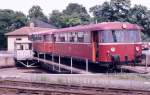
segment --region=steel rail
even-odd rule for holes
[[[4,92],[1,91],[5,91],[5,93],[11,93],[9,92],[14,91],[12,92],[16,94],[23,93],[27,93],[31,95],[33,94],[36,95],[62,95],[60,94],[65,95],[150,95],[150,91],[140,90],[124,89],[118,88],[96,87],[79,86],[71,85],[54,84],[40,83],[33,82],[17,81],[5,80],[1,80],[0,83],[0,94]]]

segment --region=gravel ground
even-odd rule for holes
[[[72,85],[80,85],[82,88],[82,86],[99,87],[117,88],[128,89],[150,90],[150,76],[149,78],[145,76],[136,75],[132,74],[127,75],[125,74],[120,75],[114,74],[109,75],[97,74],[73,74],[75,75],[67,74],[62,75],[54,74],[48,74],[26,73],[22,72],[16,73],[7,73],[7,71],[0,71],[0,79],[7,80],[27,81],[32,82],[37,82],[46,83],[55,84]],[[14,70],[15,69],[11,70],[14,71]]]
[[[101,87],[101,86],[108,87],[119,88],[136,89],[143,89],[150,90],[150,76],[149,74],[145,74],[125,73],[100,74],[58,74],[49,74],[45,71],[37,68],[24,69],[20,68],[15,68],[15,67],[13,68],[6,68],[0,69],[0,79],[14,80],[25,81],[48,83],[57,84],[74,85],[88,86]]]

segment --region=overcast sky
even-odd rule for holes
[[[68,4],[69,3],[77,3],[81,4],[87,8],[88,9],[93,6],[95,5],[99,5],[103,3],[105,1],[110,1],[108,0],[0,0],[0,9],[11,9],[17,11],[21,11],[26,14],[27,14],[29,9],[34,5],[40,5],[43,10],[43,11],[47,16],[52,10],[56,9],[61,10],[65,9],[65,8]],[[149,8],[150,8],[150,1],[148,0],[131,0],[132,5],[137,4],[145,5],[146,6]]]

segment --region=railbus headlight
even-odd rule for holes
[[[113,47],[111,49],[112,52],[115,52],[116,49]]]
[[[138,47],[135,48],[137,52],[138,51],[141,49]]]

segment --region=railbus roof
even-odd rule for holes
[[[41,32],[41,34],[50,34],[60,32],[83,32],[86,31],[84,32],[89,31],[106,30],[123,30],[121,29],[132,30],[130,29],[135,30],[143,30],[143,28],[142,27],[137,25],[138,24],[133,24],[126,22],[101,22],[103,23],[93,24],[85,25],[81,25],[77,26],[64,28],[56,29],[49,30],[49,32]]]

